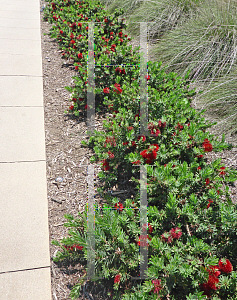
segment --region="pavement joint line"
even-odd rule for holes
[[[27,269],[17,270],[12,271],[0,272],[0,275],[3,274],[11,273],[16,272],[27,271],[31,270],[35,270],[47,268],[51,268],[51,266],[46,266],[42,267],[32,268]]]
[[[29,163],[36,162],[46,162],[46,160],[35,160],[31,161],[14,161],[4,162],[0,162],[0,164],[5,163],[16,163],[29,162]]]

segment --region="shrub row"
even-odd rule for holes
[[[72,103],[68,111],[76,116],[82,115],[91,108],[86,105],[87,95],[88,25],[90,21],[98,22],[94,30],[95,88],[95,97],[96,111],[101,112],[107,117],[103,124],[103,131],[96,131],[84,145],[93,148],[95,155],[91,158],[91,162],[101,162],[101,171],[99,175],[101,186],[98,191],[102,193],[108,203],[101,208],[95,203],[95,273],[110,290],[111,299],[173,299],[177,300],[190,299],[236,299],[237,293],[236,251],[237,247],[236,223],[237,219],[237,206],[231,202],[228,184],[237,179],[237,172],[222,165],[220,158],[207,165],[204,153],[212,151],[218,152],[234,147],[224,141],[225,135],[220,142],[205,130],[215,124],[206,124],[202,115],[205,110],[198,113],[190,105],[195,91],[188,91],[188,73],[183,80],[174,73],[166,73],[159,62],[148,62],[148,73],[146,77],[148,85],[148,136],[140,135],[140,123],[139,70],[140,54],[127,45],[129,38],[122,32],[126,26],[118,18],[122,11],[118,10],[109,17],[99,1],[86,1],[66,0],[51,2],[45,9],[44,19],[52,23],[51,36],[57,39],[63,57],[73,59],[78,76],[73,76],[75,87],[66,87],[72,94]],[[53,243],[61,248],[53,261],[74,260],[86,264],[89,254],[87,211],[75,218],[70,215],[66,215],[69,236]],[[148,224],[140,229],[140,174],[139,165],[145,165],[147,173],[147,194],[148,204],[147,212]],[[138,281],[131,279],[140,275],[139,263],[145,260],[139,251],[139,246],[148,247],[148,260],[147,279]],[[117,184],[122,189],[130,185],[130,197],[124,201],[120,197],[108,196],[107,190]],[[75,300],[80,294],[80,288],[87,278],[83,277],[72,290],[71,297]]]

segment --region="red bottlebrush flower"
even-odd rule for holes
[[[166,126],[166,122],[162,123],[159,119],[158,125],[160,128],[164,128]]]
[[[153,292],[158,294],[159,292],[162,288],[161,284],[161,280],[159,279],[155,279],[157,280],[152,280],[152,282],[154,286],[154,291]]]
[[[83,248],[83,246],[75,245],[73,245],[73,247],[79,250],[82,250]]]
[[[148,223],[148,232],[151,233],[152,233],[153,229],[150,223]],[[145,223],[143,226],[143,231],[146,231],[147,227],[147,226]]]
[[[75,44],[75,40],[71,40],[70,42],[71,44]]]
[[[209,275],[213,275],[217,277],[222,273],[219,271],[219,266],[218,265],[216,266],[209,266],[209,270],[208,271]]]
[[[88,17],[85,17],[85,20],[88,20]]]
[[[210,289],[215,290],[217,290],[216,284],[220,281],[219,280],[216,276],[212,275],[209,275],[209,278],[207,283],[210,288]]]
[[[115,206],[116,210],[122,211],[123,209],[123,204],[120,202],[116,203]]]
[[[137,140],[139,141],[142,137],[142,140],[143,142],[146,141],[146,137],[144,136],[138,136]]]
[[[179,239],[181,237],[182,233],[180,228],[176,227],[177,228],[172,228],[169,233],[170,233],[173,239],[176,239],[174,238]]]
[[[111,47],[111,48],[115,48],[116,46],[116,44],[112,44]]]
[[[123,145],[128,145],[130,143],[128,142],[123,142]]]
[[[74,37],[73,33],[71,33],[70,38],[73,39]]]
[[[57,16],[54,15],[53,18],[56,22],[58,20]]]
[[[121,72],[121,74],[126,74],[126,72],[124,68]]]
[[[108,22],[108,19],[106,18],[105,17],[104,22]]]
[[[196,169],[201,170],[201,167],[200,166]]]
[[[117,274],[114,279],[114,283],[119,283],[121,278],[121,275]]]
[[[136,114],[134,118],[136,119],[138,117],[139,119],[139,114]]]
[[[78,100],[76,98],[72,98],[72,101],[75,102]]]
[[[109,94],[110,91],[108,87],[107,87],[103,89],[103,92]]]
[[[73,110],[74,106],[72,105],[68,108],[71,110]]]
[[[133,129],[133,127],[131,126],[126,128],[129,130],[129,131]]]
[[[207,206],[207,210],[210,206],[212,202],[213,203],[214,202],[210,199],[208,200],[209,204]]]
[[[117,94],[122,93],[122,89],[120,88],[120,84],[116,83],[115,82],[114,87],[117,88],[113,90],[117,92]]]
[[[172,165],[172,169],[173,168],[177,165]]]
[[[83,57],[82,53],[78,53],[78,58],[81,59]]]
[[[102,36],[102,39],[105,40],[105,38],[106,37]]]
[[[220,190],[217,190],[218,196],[220,192],[218,191]]]
[[[108,171],[110,168],[108,161],[105,159],[104,158],[102,167],[104,171]]]
[[[143,158],[147,158],[147,150],[146,149],[142,151],[141,150],[140,155],[142,155]]]
[[[89,108],[88,107],[87,103],[85,106],[85,109]]]
[[[136,142],[134,141],[132,141],[132,146],[136,147]]]
[[[78,27],[82,27],[82,23],[79,22],[78,25]]]
[[[123,40],[123,39],[119,39],[119,40],[122,44]]]
[[[164,164],[164,166],[165,168],[167,164]]]
[[[138,161],[132,162],[132,164],[138,165],[142,162],[140,160],[136,160]]]
[[[121,74],[121,70],[118,66],[115,70],[115,72],[120,72]]]
[[[63,31],[61,29],[60,32],[61,36],[63,33]]]
[[[148,147],[151,149],[155,147],[155,151],[158,151],[159,149],[159,148],[158,144],[152,144]]]
[[[87,25],[86,30],[88,30],[88,26]]]
[[[209,141],[207,140],[209,139],[204,139],[203,145],[202,143],[205,152],[211,152],[213,148]]]
[[[208,178],[206,178],[205,183],[206,181],[206,185],[208,185],[210,183],[210,179]]]
[[[231,263],[227,258],[225,264],[223,259],[221,259],[218,264],[220,271],[221,271],[225,273],[229,273],[233,271],[233,267]]]
[[[113,35],[115,33],[111,32],[110,31],[110,35]]]
[[[227,172],[222,171],[218,174],[223,175],[227,174],[225,173]],[[219,169],[224,170],[225,170],[225,167],[222,167]]]
[[[166,238],[164,234],[162,234],[161,237],[162,241],[169,243],[171,243],[173,240],[172,236],[170,235],[167,237]],[[166,231],[165,233],[167,233]]]
[[[145,77],[148,81],[150,79],[150,75],[145,75]]]
[[[198,158],[202,158],[204,156],[202,155],[197,155]]]
[[[125,36],[126,37],[127,37],[126,33]]]
[[[120,38],[124,35],[123,34],[122,32],[119,32],[119,36]]]
[[[161,134],[160,130],[158,129],[151,129],[151,134],[156,136],[156,137],[160,134]],[[155,131],[154,132],[154,130],[155,130]]]
[[[108,151],[109,158],[112,159],[115,157],[113,153],[110,151]]]

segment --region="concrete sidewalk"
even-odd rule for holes
[[[44,118],[43,95],[43,82],[41,48],[40,19],[40,0],[7,0],[1,1],[0,18],[0,213],[0,300],[51,300],[51,286],[50,263],[48,218],[48,207],[46,177],[46,164]]]

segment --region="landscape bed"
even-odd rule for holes
[[[123,37],[124,24],[117,20],[120,12],[108,17],[98,1],[56,1],[45,9],[45,20],[58,23],[52,29],[52,37],[57,38],[64,57],[73,57],[79,76],[74,76],[75,88],[66,88],[73,93],[70,110],[76,117],[85,116],[87,88],[87,58],[85,54],[88,48],[86,24],[79,21],[96,20],[102,22],[106,29],[95,31],[95,61],[102,66],[95,68],[95,77],[96,111],[107,116],[103,129],[83,144],[94,149],[95,155],[91,160],[92,164],[101,160],[103,170],[99,174],[102,186],[97,191],[102,194],[107,202],[102,208],[103,213],[96,206],[95,217],[95,237],[96,275],[103,277],[103,284],[111,287],[111,299],[208,299],[236,299],[236,261],[235,254],[237,246],[236,233],[236,206],[229,197],[228,186],[224,192],[220,189],[224,183],[233,182],[237,179],[237,172],[221,165],[220,158],[207,166],[204,155],[206,152],[219,151],[233,147],[223,141],[219,142],[205,130],[214,124],[205,124],[203,119],[190,105],[194,91],[188,92],[188,84],[173,73],[166,74],[159,63],[148,62],[148,128],[150,135],[146,136],[139,135],[139,110],[140,106],[139,89],[139,54],[126,45],[127,37]],[[54,261],[73,260],[86,264],[88,256],[87,223],[87,212],[77,218],[67,215],[68,222],[64,225],[70,228],[69,237],[53,243],[61,247]],[[140,233],[140,222],[139,168],[140,164],[145,165],[147,170],[148,226]],[[130,277],[139,277],[139,246],[148,246],[149,267],[146,280],[134,281]],[[123,200],[118,197],[108,196],[107,191],[117,184],[121,190],[128,181],[131,186],[130,198]],[[80,286],[86,281],[85,276],[71,291],[72,300],[80,296]],[[102,53],[101,40],[106,43],[106,50]],[[112,64],[118,66],[107,68],[104,64]],[[130,67],[121,63],[138,65]],[[124,55],[128,57],[124,63]],[[225,194],[225,200],[220,196]],[[96,15],[90,14],[92,10]]]

